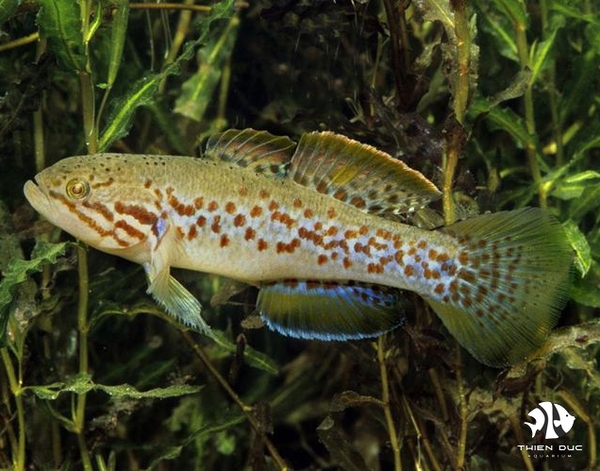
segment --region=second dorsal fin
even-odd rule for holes
[[[357,207],[367,212],[384,215],[402,214],[412,212],[438,198],[441,194],[434,184],[417,171],[410,168],[404,163],[373,147],[330,132],[314,132],[302,136],[291,161],[289,175],[298,183]]]
[[[286,136],[275,136],[265,131],[257,131],[253,129],[230,129],[212,136],[209,140],[206,147],[205,156],[210,159],[230,162],[239,166],[251,169],[257,172],[284,176],[291,157],[292,151],[297,144]]]

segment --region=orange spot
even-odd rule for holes
[[[330,236],[334,236],[337,235],[338,231],[338,228],[335,226],[331,226],[327,229],[326,234],[326,235]]]
[[[152,180],[151,179],[147,179],[144,184],[144,187],[147,189],[149,189],[152,184]]]
[[[344,257],[343,262],[343,264],[344,268],[348,269],[349,268],[352,266],[352,263],[348,257]]]
[[[317,261],[319,265],[323,265],[328,262],[328,258],[326,255],[322,254],[318,256]]]
[[[268,209],[271,211],[276,211],[279,207],[279,202],[278,204],[275,200],[271,200],[268,206]]]
[[[439,295],[443,294],[445,286],[441,283],[437,284],[434,290],[435,293]]]
[[[417,245],[418,248],[421,249],[425,249],[427,245],[427,242],[424,240],[420,240]]]
[[[250,214],[250,216],[254,218],[260,217],[262,215],[263,211],[261,207],[256,205],[251,209]]]
[[[217,202],[213,200],[214,201],[210,201],[207,207],[208,211],[213,212],[217,210],[219,206]]]
[[[366,235],[368,233],[368,229],[367,226],[363,225],[359,228],[359,231],[360,235]]]
[[[459,262],[463,265],[465,265],[467,264],[469,260],[469,256],[467,252],[461,252],[458,257]]]
[[[259,251],[263,251],[267,249],[268,248],[268,244],[263,238],[259,238],[257,242],[257,246]]]
[[[327,211],[327,216],[330,218],[334,218],[337,214],[335,209],[333,208],[328,208]]]
[[[238,194],[241,196],[246,196],[248,193],[248,188],[245,186],[241,186],[238,190]]]
[[[403,265],[403,261],[404,251],[400,250],[399,250],[395,253],[394,257],[397,264],[402,265]]]
[[[197,210],[202,209],[204,201],[202,197],[198,197],[193,200],[194,207]]]
[[[206,221],[206,217],[201,215],[201,217],[200,215],[196,221],[196,225],[199,227],[203,227],[205,225]]]
[[[380,264],[370,263],[369,262],[367,269],[369,274],[370,273],[383,273],[383,268]]]
[[[244,237],[246,241],[252,240],[255,238],[256,234],[256,233],[254,229],[250,227],[246,228],[246,229]]]
[[[296,208],[301,208],[303,204],[301,200],[299,198],[295,198],[293,202],[293,206]]]
[[[358,237],[358,235],[357,231],[351,230],[346,230],[344,234],[344,237],[347,239],[353,239]]]
[[[389,231],[382,229],[378,229],[376,233],[377,237],[383,238],[385,240],[390,240],[392,237],[391,231],[390,233]]]
[[[448,261],[450,258],[448,254],[446,253],[440,253],[437,257],[437,261],[441,263]]]
[[[366,207],[366,203],[364,199],[359,197],[354,197],[350,200],[350,204],[360,209],[361,209]]]
[[[337,189],[333,195],[334,198],[344,201],[346,201],[348,197],[348,195],[346,191],[344,189],[340,188],[341,189]],[[319,192],[326,193],[326,191],[325,191],[321,191]]]
[[[269,198],[270,197],[270,193],[266,190],[265,189],[261,189],[259,192],[259,197],[263,199]]]
[[[406,265],[404,269],[404,274],[408,277],[412,276],[414,273],[414,267],[411,265]]]
[[[220,246],[221,248],[226,247],[229,243],[230,239],[229,238],[226,234],[222,234],[220,240]]]
[[[428,256],[432,261],[436,259],[438,254],[436,250],[434,249],[430,249],[428,253]]]
[[[213,220],[213,222],[211,225],[211,230],[215,233],[219,233],[221,229],[221,227],[220,223],[221,217],[220,215],[216,215]]]
[[[233,222],[235,227],[240,227],[245,225],[246,223],[246,217],[242,214],[237,214],[235,217]]]
[[[323,226],[321,222],[320,221],[316,221],[314,225],[314,229],[315,231],[319,231],[322,230]]]
[[[193,240],[196,237],[197,233],[197,229],[196,225],[191,225],[188,231],[188,238],[189,240]]]
[[[312,218],[314,215],[312,210],[310,209],[306,209],[304,212],[304,217],[308,219]]]
[[[298,230],[298,236],[302,239],[308,239],[309,235],[309,231],[304,227],[300,227]]]
[[[234,202],[228,201],[225,206],[225,211],[230,214],[233,214],[236,210],[236,206]]]

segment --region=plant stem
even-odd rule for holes
[[[458,122],[463,126],[470,95],[470,65],[471,43],[468,16],[466,6],[466,0],[456,0],[452,3],[454,10],[454,28],[456,36],[456,56],[457,68],[456,81],[455,85],[453,110]]]
[[[20,373],[16,376],[10,356],[7,348],[1,348],[0,352],[7,376],[11,392],[14,398],[17,411],[18,434],[17,443],[11,443],[13,450],[13,469],[16,471],[23,471],[25,468],[25,457],[26,431],[23,400],[22,397],[22,381]],[[14,449],[16,445],[16,454]]]
[[[525,124],[528,135],[528,140],[524,143],[530,171],[534,183],[538,191],[539,197],[540,207],[544,208],[547,206],[545,194],[542,190],[541,185],[541,173],[537,161],[537,152],[535,136],[536,136],[536,128],[534,112],[533,93],[533,84],[530,80],[525,90],[523,97],[523,103],[525,114]],[[515,24],[517,48],[521,67],[524,70],[530,68],[529,47],[526,32],[526,24],[514,18]]]
[[[394,471],[402,471],[402,466],[399,443],[394,421],[391,410],[390,403],[390,397],[388,375],[385,360],[384,336],[378,337],[377,346],[378,359],[382,386],[382,405],[384,412],[387,427],[394,458]]]
[[[79,295],[77,321],[78,319],[79,345],[79,375],[88,375],[88,338],[89,326],[88,322],[89,282],[87,262],[87,249],[82,245],[78,245],[77,252],[79,283],[78,289]],[[85,411],[87,394],[83,393],[77,395],[76,402],[76,407],[73,419],[74,432],[78,435],[78,439],[84,470],[89,471],[93,470],[90,457],[85,440]]]
[[[460,425],[459,438],[457,450],[457,456],[455,468],[456,470],[464,469],[465,465],[466,442],[467,440],[468,412],[464,388],[462,372],[462,366],[461,349],[460,345],[456,342],[456,378],[458,394],[460,419]]]

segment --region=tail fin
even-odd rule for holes
[[[462,249],[458,255],[459,268],[447,302],[427,299],[429,304],[442,320],[453,336],[476,358],[483,363],[498,367],[510,365],[523,359],[543,342],[547,334],[557,322],[561,310],[566,300],[573,255],[562,228],[554,218],[538,208],[527,208],[520,210],[483,215],[448,226],[443,231],[456,237]]]

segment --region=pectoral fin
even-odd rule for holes
[[[175,317],[184,324],[202,332],[208,333],[210,328],[201,316],[201,305],[198,300],[169,273],[169,268],[166,267],[153,277],[148,274],[149,286],[147,292],[151,294],[154,298],[167,312]]]
[[[257,307],[261,317],[268,327],[285,335],[298,338],[326,340],[349,340],[377,336],[394,328],[401,324],[403,319],[399,291],[379,286],[349,282],[307,281],[287,280],[262,286],[258,296]]]
[[[176,248],[171,237],[170,223],[161,217],[155,224],[152,231],[153,235],[150,261],[144,264],[149,286],[147,292],[170,314],[186,325],[203,332],[209,334],[210,328],[201,316],[201,303],[170,274],[169,256]]]

